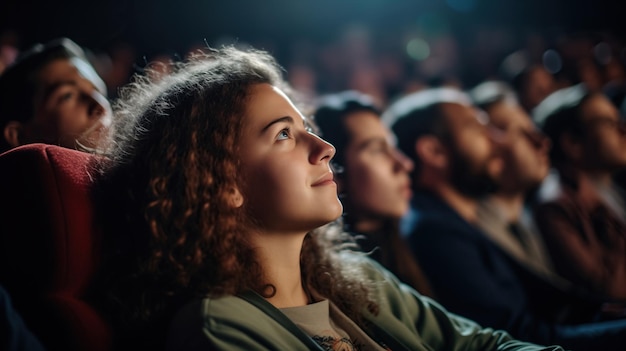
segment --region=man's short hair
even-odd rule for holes
[[[575,136],[583,136],[583,128],[581,124],[581,107],[594,93],[588,90],[584,84],[579,84],[573,86],[561,89],[554,92],[544,99],[532,112],[533,119],[535,122],[552,141],[552,147],[550,151],[550,157],[552,162],[556,165],[566,162],[566,158],[559,141],[563,134],[570,133]]]
[[[440,108],[443,103],[454,103],[466,105],[471,105],[471,101],[468,95],[458,89],[450,88],[432,88],[407,95],[394,103],[383,113],[382,118],[384,123],[389,126],[396,136],[398,143],[398,148],[413,160],[417,171],[421,163],[416,154],[414,145],[416,140],[425,135],[432,134],[439,136],[444,136],[447,132],[446,125]]]
[[[510,85],[501,81],[485,81],[472,88],[468,93],[471,98],[474,105],[486,111],[494,105],[501,102],[508,102],[510,101],[518,104],[518,100],[514,91]]]
[[[357,112],[366,111],[374,113],[376,116],[380,116],[381,111],[372,98],[367,95],[354,91],[345,91],[340,93],[323,96],[318,103],[313,118],[314,122],[321,130],[321,137],[335,146],[336,152],[333,162],[340,167],[345,167],[345,157],[344,152],[350,138],[344,122],[345,117],[352,113]]]

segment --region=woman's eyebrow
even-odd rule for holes
[[[54,92],[64,86],[78,86],[77,82],[74,80],[62,80],[64,81],[59,81],[52,84],[44,88],[44,90],[42,96],[44,101],[48,99]]]
[[[277,123],[286,122],[292,124],[294,124],[294,119],[290,116],[285,116],[276,119],[272,121],[262,129],[262,132],[266,131],[268,129],[273,125]]]
[[[383,145],[383,146],[387,144],[387,139],[383,137],[379,136],[373,136],[371,137],[366,139],[360,142],[357,147],[358,150],[362,150],[372,145]]]

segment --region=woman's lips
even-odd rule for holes
[[[322,186],[329,185],[336,185],[333,174],[332,172],[328,172],[328,173],[321,177],[316,181],[312,184],[312,187]]]

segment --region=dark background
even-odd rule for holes
[[[416,23],[422,13],[436,13],[447,21],[447,29],[459,36],[480,27],[503,27],[521,35],[529,31],[556,31],[592,30],[607,31],[619,37],[625,37],[624,2],[615,0],[365,0],[277,0],[189,1],[140,0],[80,1],[3,0],[0,6],[0,31],[13,30],[19,35],[19,45],[23,48],[37,42],[60,36],[67,36],[88,47],[103,50],[120,41],[131,43],[141,53],[148,55],[157,52],[174,52],[186,50],[190,46],[205,40],[210,43],[225,37],[251,42],[271,41],[278,44],[298,39],[324,42],[331,39],[342,27],[355,22],[365,24],[375,32],[391,35],[402,28]]]
[[[608,41],[616,57],[626,65],[626,48],[625,1],[609,0],[253,0],[216,1],[166,0],[54,1],[32,0],[0,0],[0,45],[8,43],[21,52],[36,43],[63,36],[69,37],[100,58],[97,62],[106,62],[99,71],[115,96],[116,88],[124,84],[131,73],[140,72],[148,63],[182,59],[191,51],[207,45],[217,47],[223,44],[247,44],[270,51],[291,74],[294,65],[303,64],[312,69],[316,77],[315,88],[321,92],[354,88],[373,94],[392,95],[408,89],[412,81],[424,82],[448,75],[468,87],[497,74],[499,65],[508,54],[521,49],[528,50],[537,61],[549,49],[557,49],[563,55],[573,52],[586,53],[592,51],[571,38],[583,34],[590,45]],[[349,74],[361,65],[373,62],[373,70],[382,70],[385,55],[394,57],[402,72],[404,82],[386,83],[383,93],[368,90],[368,83],[357,85],[349,83]],[[429,59],[416,58],[416,48],[410,53],[411,42],[416,40],[430,45]],[[359,51],[359,41],[349,36],[353,28],[367,32],[368,49]],[[115,71],[110,67],[130,69]],[[128,60],[119,55],[132,55]]]

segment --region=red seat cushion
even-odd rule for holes
[[[26,323],[47,347],[80,350],[107,350],[110,346],[110,331],[105,321],[85,298],[99,260],[99,233],[93,226],[93,203],[91,195],[92,178],[90,168],[91,155],[77,151],[45,144],[32,144],[17,148],[0,155],[0,283],[7,288],[17,309],[22,315]]]

